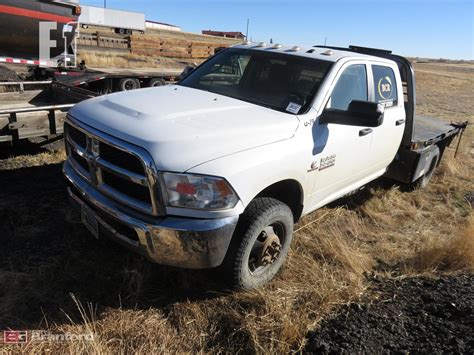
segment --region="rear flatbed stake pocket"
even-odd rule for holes
[[[447,147],[467,127],[467,123],[449,123],[439,119],[415,114],[415,77],[413,67],[407,59],[384,50],[352,46],[348,48],[317,46],[307,48],[247,43],[221,51],[185,76],[178,84],[97,97],[78,104],[68,112],[64,129],[68,158],[62,169],[70,184],[69,193],[72,202],[82,212],[83,222],[96,238],[106,236],[157,263],[192,269],[217,268],[225,279],[236,288],[251,289],[262,286],[271,280],[281,268],[291,246],[294,224],[303,216],[384,176],[414,187],[423,188],[428,184]]]

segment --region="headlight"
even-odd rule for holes
[[[225,180],[221,178],[197,175],[185,174],[163,173],[166,189],[168,206],[175,207],[212,210],[220,210],[234,208],[239,199],[229,184]]]

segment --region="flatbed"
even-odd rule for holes
[[[61,83],[49,82],[29,82],[14,83],[24,88],[24,90],[0,94],[0,143],[4,142],[15,143],[23,139],[43,136],[47,137],[63,133],[63,123],[69,109],[73,107],[77,102],[97,96],[97,94],[67,85]],[[31,91],[26,87],[27,83],[31,85]],[[11,87],[12,83],[3,83],[7,85]]]
[[[419,115],[415,115],[414,124],[413,143],[424,143],[433,144],[452,136],[457,134],[459,131],[459,124],[453,124],[445,120],[438,118],[430,116]]]

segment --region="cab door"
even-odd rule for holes
[[[381,126],[374,128],[372,143],[372,150],[371,157],[373,166],[379,169],[385,169],[393,160],[401,144],[406,122],[406,115],[404,106],[403,89],[398,69],[395,65],[391,66],[384,63],[370,65],[369,78],[372,76],[371,84],[368,88],[373,90],[374,101],[384,106],[384,119]]]
[[[343,195],[364,184],[374,171],[370,157],[373,128],[332,123],[321,124],[318,119],[313,128],[313,139],[314,143],[312,172],[314,176],[314,185],[312,197],[313,210]],[[368,68],[364,62],[355,64],[347,64],[340,69],[325,107],[343,110],[347,111],[350,103],[354,100],[369,101]]]

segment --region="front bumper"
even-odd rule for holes
[[[192,269],[202,269],[216,267],[222,264],[238,221],[238,216],[215,219],[197,219],[173,217],[156,218],[152,220],[146,220],[125,210],[125,208],[97,191],[79,176],[67,160],[63,166],[63,172],[73,187],[67,190],[72,203],[79,209],[88,208],[95,216],[99,225],[99,231],[128,248],[159,264]]]

